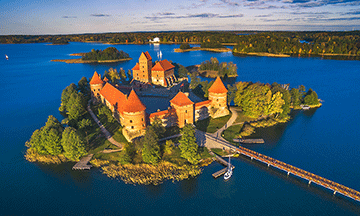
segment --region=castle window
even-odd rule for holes
[[[142,66],[143,68],[145,67],[143,66]]]
[[[219,101],[219,99],[216,100]]]
[[[134,129],[134,126],[131,126],[131,129]]]
[[[144,121],[143,117],[142,120],[143,121]]]
[[[145,127],[145,124],[141,125],[144,127]]]
[[[142,76],[145,77],[145,75]]]
[[[132,120],[130,120],[130,123],[132,123]]]
[[[219,107],[221,107],[221,104],[219,104]]]
[[[100,91],[100,89],[97,90]]]
[[[185,113],[187,113],[187,110],[185,110]]]

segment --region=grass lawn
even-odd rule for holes
[[[239,124],[241,125],[234,125],[230,127],[227,128],[223,133],[223,138],[227,140],[228,141],[233,144],[238,145],[238,143],[234,142],[233,141],[234,138],[236,138],[235,136],[239,134],[240,131],[243,126],[243,124]]]
[[[240,108],[236,107],[234,107],[238,115],[238,116],[235,121],[234,124],[244,122],[248,121],[247,122],[255,120],[255,118],[248,117],[243,114]]]
[[[95,155],[95,158],[105,160],[113,161],[118,162],[120,157],[121,152],[112,152],[114,153],[109,153],[103,154],[105,153],[99,153]]]
[[[229,154],[228,152],[224,151],[220,148],[212,148],[211,151],[215,153],[217,155],[221,156],[222,157]]]
[[[216,132],[219,128],[223,127],[229,119],[230,119],[231,115],[228,115],[226,116],[214,119],[212,118],[211,117],[203,120],[197,121],[195,124],[197,129],[202,131],[212,133]]]

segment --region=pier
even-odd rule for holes
[[[307,181],[309,185],[313,183],[321,186],[332,191],[334,195],[341,194],[347,197],[360,202],[360,192],[330,180],[309,172],[299,168],[278,160],[243,147],[242,146],[236,147],[232,145],[228,142],[226,140],[218,139],[208,134],[205,134],[206,142],[216,142],[220,146],[225,148],[232,149],[239,153],[248,157],[252,160],[256,160],[261,162],[265,164],[269,167],[272,166],[287,173],[288,177],[291,174]]]
[[[221,170],[214,173],[211,175],[215,178],[217,178],[226,173],[228,165],[228,162],[226,161],[221,157],[217,155],[210,151],[209,153],[214,156],[215,156],[215,159],[221,164],[227,167],[224,168],[222,169]],[[236,167],[232,165],[231,164],[232,168],[233,169]]]
[[[265,143],[264,140],[265,139],[233,139],[234,142],[237,142],[245,144],[261,144]]]
[[[90,154],[80,159],[80,161],[75,164],[72,169],[75,170],[91,170],[89,169],[93,166],[92,165],[88,165],[88,163],[91,159],[93,155],[94,154]]]

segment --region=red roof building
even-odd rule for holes
[[[182,92],[179,92],[171,101],[170,99],[170,103],[174,104],[178,106],[183,106],[195,104]]]
[[[90,82],[91,85],[98,84],[102,84],[104,83],[102,79],[101,81],[101,78],[99,74],[95,71],[93,76]]]
[[[214,93],[227,93],[228,91],[221,80],[220,77],[217,77],[215,81],[212,86],[208,89],[209,92]]]
[[[128,112],[128,113],[132,112],[136,112],[145,111],[146,107],[145,106],[141,101],[137,95],[134,90],[131,90],[131,91],[128,97],[127,98],[126,102],[123,107],[122,110],[124,112]]]

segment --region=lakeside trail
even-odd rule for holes
[[[90,104],[91,100],[88,101],[87,109],[94,120],[98,125],[108,141],[113,144],[117,146],[121,149],[123,149],[123,145],[112,138],[111,134],[109,133],[99,120],[93,112],[90,107]]]

